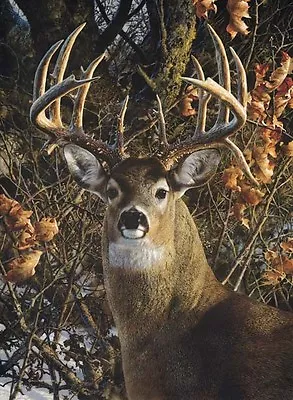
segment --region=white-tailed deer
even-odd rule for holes
[[[293,400],[293,318],[291,314],[254,302],[244,296],[233,293],[218,282],[207,262],[195,224],[181,197],[186,190],[202,184],[215,172],[220,158],[216,147],[227,145],[238,157],[247,174],[250,172],[240,151],[229,139],[246,121],[246,100],[247,96],[245,70],[233,49],[232,55],[237,68],[238,82],[238,98],[231,93],[229,64],[223,45],[216,33],[210,28],[216,51],[219,73],[219,84],[210,79],[205,80],[202,69],[196,60],[195,66],[198,79],[182,78],[199,89],[198,123],[194,135],[178,144],[168,144],[166,136],[164,120],[160,102],[160,145],[156,156],[148,158],[133,158],[126,155],[123,143],[123,120],[126,108],[125,104],[119,117],[121,128],[117,135],[116,145],[111,147],[86,135],[82,123],[83,107],[94,71],[103,56],[92,62],[79,82],[72,76],[64,80],[64,72],[73,43],[83,25],[70,35],[61,48],[53,75],[56,84],[45,91],[49,61],[61,43],[55,44],[45,55],[37,70],[34,85],[34,100],[31,110],[31,120],[39,128],[48,133],[64,146],[64,154],[71,174],[80,186],[98,195],[108,204],[103,227],[103,263],[107,294],[119,334],[127,393],[130,400],[203,400],[222,399]],[[60,98],[78,87],[70,127],[63,127],[60,114]],[[211,95],[219,100],[219,114],[215,125],[206,132],[205,123],[208,102]]]

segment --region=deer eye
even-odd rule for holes
[[[118,190],[115,188],[109,188],[107,191],[107,197],[111,200],[112,200],[116,197],[118,196]]]
[[[158,189],[155,194],[155,197],[160,200],[165,199],[167,195],[168,191],[164,189]]]

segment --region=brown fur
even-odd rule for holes
[[[244,296],[229,291],[217,281],[207,263],[194,221],[183,201],[172,194],[167,209],[152,233],[154,240],[165,244],[168,251],[162,262],[144,270],[116,268],[110,265],[108,255],[109,236],[115,227],[117,217],[110,205],[105,218],[103,246],[104,271],[108,297],[119,334],[127,392],[130,400],[195,400],[230,399],[293,400],[293,315],[252,301]],[[127,188],[127,202],[134,198],[152,208],[149,191],[151,186],[159,177],[146,174],[146,165],[134,167],[130,162],[112,173],[112,177]]]

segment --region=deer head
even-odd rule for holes
[[[48,67],[51,59],[63,41],[58,42],[50,48],[40,63],[35,76],[31,120],[40,129],[46,132],[58,143],[63,145],[65,158],[72,176],[81,187],[96,194],[104,200],[109,206],[107,214],[109,230],[108,235],[111,240],[130,244],[130,240],[153,240],[159,235],[163,220],[167,218],[177,199],[183,195],[186,190],[203,184],[212,176],[216,169],[220,158],[216,147],[227,146],[235,153],[248,176],[254,180],[241,152],[228,138],[246,123],[246,103],[247,93],[245,71],[236,53],[231,49],[238,73],[238,99],[231,92],[229,64],[223,44],[213,29],[209,27],[216,49],[219,72],[220,84],[209,78],[205,81],[203,71],[197,60],[193,59],[198,79],[181,78],[185,81],[199,88],[199,99],[198,122],[193,136],[177,144],[168,144],[161,101],[158,96],[160,128],[160,144],[156,156],[149,159],[137,159],[129,158],[125,151],[123,137],[123,125],[128,99],[126,98],[120,115],[117,136],[114,146],[108,145],[85,134],[83,127],[83,108],[95,69],[104,58],[104,54],[96,59],[83,71],[81,80],[76,80],[73,74],[64,80],[64,74],[72,47],[78,35],[83,28],[84,24],[74,31],[65,41],[60,51],[52,77],[54,84],[49,90],[45,90]],[[77,89],[71,121],[68,127],[64,127],[61,118],[60,104],[62,97]],[[219,100],[219,111],[217,121],[211,129],[205,131],[207,107],[212,94]],[[231,109],[234,118],[229,119]],[[103,163],[107,163],[108,169],[104,168]]]

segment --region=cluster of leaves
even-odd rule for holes
[[[292,252],[284,253],[283,247],[290,242],[291,238],[284,239],[285,232],[290,228],[290,222],[285,222],[290,211],[283,202],[281,212],[278,204],[280,200],[276,196],[279,187],[287,187],[288,179],[290,160],[293,154],[293,145],[292,136],[285,129],[290,111],[293,107],[292,66],[292,59],[287,52],[281,51],[272,57],[272,61],[254,65],[255,83],[248,97],[248,119],[246,127],[241,136],[243,152],[247,162],[259,186],[252,184],[235,160],[225,168],[222,178],[230,200],[228,210],[221,216],[221,207],[218,214],[223,221],[223,229],[215,258],[211,260],[211,264],[218,264],[222,250],[221,245],[227,251],[224,239],[227,235],[228,239],[233,242],[236,258],[227,261],[227,273],[222,283],[230,283],[237,290],[242,281],[247,283],[246,290],[252,293],[256,290],[262,301],[275,303],[278,307],[278,301],[275,295],[279,290],[282,299],[286,298],[286,307],[290,307],[290,296],[292,281]],[[185,117],[196,116],[197,112],[198,92],[193,86],[187,86],[184,97],[180,103],[180,114]],[[241,238],[238,243],[235,237],[230,237],[229,230],[237,229],[237,223],[232,220],[239,222],[245,228],[241,230]],[[280,220],[276,220],[274,229],[265,233],[261,231],[275,220],[280,212]],[[243,270],[237,278],[237,272],[241,266]],[[235,246],[240,245],[240,250],[235,250]],[[278,238],[278,234],[282,236],[281,243]],[[243,240],[247,234],[247,243]],[[263,286],[259,286],[259,282],[263,282]],[[232,274],[237,280],[232,280]],[[274,212],[273,207],[279,209]],[[272,285],[273,289],[267,290]],[[272,218],[267,217],[272,214]]]
[[[250,18],[248,11],[249,7],[248,2],[251,0],[228,0],[227,4],[227,8],[230,18],[229,24],[226,28],[232,39],[239,33],[243,35],[249,35],[248,27],[242,18]],[[193,3],[195,6],[197,18],[207,18],[209,11],[217,12],[216,0],[193,0]]]
[[[16,200],[10,199],[3,194],[0,197],[0,214],[6,231],[12,239],[15,247],[19,253],[18,257],[8,263],[8,271],[6,277],[7,280],[11,282],[20,282],[27,279],[35,274],[35,269],[39,262],[41,256],[45,250],[43,244],[51,241],[58,232],[58,228],[56,219],[51,217],[45,217],[33,225],[30,219],[33,213],[32,211],[24,210],[20,204]]]
[[[256,78],[254,87],[249,95],[248,114],[252,122],[256,123],[255,137],[249,141],[244,153],[251,169],[259,184],[258,188],[253,187],[244,175],[240,168],[234,163],[224,170],[223,178],[226,188],[231,190],[234,194],[234,203],[232,209],[234,217],[247,228],[251,228],[251,218],[247,213],[248,209],[262,206],[271,194],[270,184],[274,182],[274,174],[282,160],[293,156],[293,143],[292,139],[283,128],[282,118],[288,110],[293,108],[293,84],[292,79],[289,75],[292,71],[292,60],[287,53],[283,52],[279,67],[273,69],[271,64],[257,64],[254,69]],[[275,286],[286,279],[288,275],[292,278],[293,270],[293,260],[287,257],[292,257],[292,239],[289,238],[287,242],[282,242],[279,246],[283,252],[278,251],[276,246],[272,249],[267,250],[263,255],[266,262],[265,268],[262,272],[263,284]]]
[[[293,249],[293,238],[288,238],[288,240],[280,243],[280,246],[267,250],[264,255],[267,264],[267,268],[263,274],[262,278],[264,285],[271,285],[275,286],[284,280],[287,279],[287,275],[292,276],[293,274],[293,261],[292,257]]]
[[[250,93],[249,97],[248,112],[249,117],[259,125],[256,132],[256,140],[248,147],[244,151],[245,156],[253,172],[261,187],[261,190],[253,187],[246,178],[240,168],[234,164],[225,169],[223,176],[223,180],[227,188],[239,193],[233,207],[234,215],[242,224],[249,228],[249,219],[245,217],[245,210],[249,207],[258,205],[265,196],[264,185],[271,182],[276,167],[278,163],[278,159],[284,155],[289,157],[293,157],[293,141],[291,140],[287,143],[289,137],[282,132],[283,124],[280,119],[286,108],[293,108],[293,83],[292,79],[289,75],[291,71],[292,60],[287,53],[282,52],[282,56],[281,65],[272,72],[266,80],[266,75],[270,70],[271,64],[257,64],[254,69],[256,77],[254,89]]]

